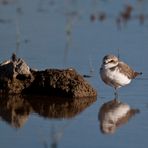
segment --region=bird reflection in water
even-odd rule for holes
[[[123,103],[120,101],[116,99],[114,99],[110,101],[103,104],[100,109],[99,113],[98,118],[100,122],[100,129],[102,133],[107,134],[111,134],[115,133],[116,129],[122,125],[128,122],[129,119],[137,113],[139,113],[139,110],[137,109],[132,109],[128,104],[124,103]]]

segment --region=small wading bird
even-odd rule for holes
[[[102,64],[100,70],[100,74],[101,78],[104,82],[105,83],[110,86],[114,87],[115,91],[115,97],[118,98],[118,96],[117,89],[130,83],[132,79],[133,79],[137,76],[142,74],[143,73],[136,72],[125,63],[122,61],[121,61],[115,56],[111,54],[107,55],[103,58]]]

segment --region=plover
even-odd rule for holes
[[[117,95],[117,89],[130,83],[132,80],[133,79],[137,76],[142,74],[143,73],[136,72],[130,67],[125,63],[117,58],[115,55],[110,54],[105,56],[104,56],[100,70],[100,75],[102,79],[107,85],[112,86],[115,90],[115,95]]]

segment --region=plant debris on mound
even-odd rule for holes
[[[8,60],[0,64],[0,93],[3,94],[33,94],[61,96],[74,98],[77,97],[87,97],[96,96],[97,94],[94,88],[79,74],[72,68],[66,69],[60,70],[62,69],[48,69],[41,71],[32,70],[25,62],[22,58],[17,58],[15,54],[13,54],[11,60]]]

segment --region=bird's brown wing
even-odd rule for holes
[[[122,73],[126,73],[127,77],[131,79],[133,79],[137,76],[141,74],[141,73],[136,72],[125,63],[121,61],[120,61],[118,65],[119,67],[120,72]]]

